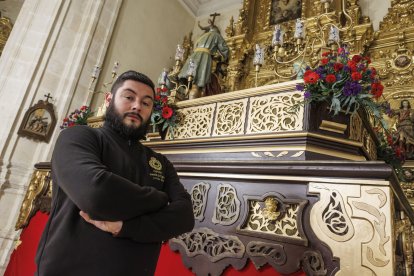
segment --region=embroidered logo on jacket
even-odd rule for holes
[[[151,157],[149,161],[149,164],[152,169],[154,169],[150,172],[150,176],[155,180],[159,180],[158,181],[164,182],[165,178],[162,171],[162,166],[161,162],[154,157]]]
[[[160,170],[162,169],[162,165],[161,162],[154,157],[151,157],[149,161],[149,165],[154,169],[159,171]]]

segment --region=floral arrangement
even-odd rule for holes
[[[92,116],[92,112],[88,106],[83,106],[79,109],[77,109],[73,112],[63,119],[63,122],[60,128],[62,130],[66,128],[71,127],[75,125],[87,125],[87,119]]]
[[[332,51],[324,52],[318,66],[314,70],[308,67],[303,75],[304,85],[297,85],[297,89],[304,92],[305,103],[320,102],[326,102],[330,105],[330,109],[336,116],[341,110],[347,114],[356,112],[360,108],[364,108],[367,112],[371,113],[380,124],[374,123],[377,136],[379,143],[377,150],[378,157],[393,167],[397,175],[401,177],[402,165],[406,157],[404,150],[399,147],[395,141],[383,117],[384,114],[392,115],[392,111],[388,102],[379,100],[383,93],[384,87],[378,78],[375,68],[370,67],[371,60],[368,56],[360,55],[355,55],[351,58],[349,52],[344,48],[339,48],[336,52]]]
[[[304,92],[305,102],[320,102],[325,101],[330,103],[330,109],[335,115],[342,110],[346,113],[354,113],[361,107],[367,108],[375,117],[380,118],[380,113],[383,107],[375,101],[382,96],[384,87],[377,77],[375,68],[369,66],[371,62],[370,57],[359,55],[354,55],[351,59],[348,51],[344,48],[339,48],[337,52],[329,51],[322,54],[322,58],[319,66],[314,69],[307,68],[304,74],[304,85],[298,85],[297,89]]]
[[[160,132],[164,132],[168,127],[175,127],[177,119],[177,115],[176,108],[174,105],[168,103],[168,97],[167,95],[168,89],[165,87],[161,88],[157,88],[156,92],[157,92],[155,97],[154,102],[153,112],[151,116],[151,120],[153,127],[155,133],[155,127],[158,126]]]

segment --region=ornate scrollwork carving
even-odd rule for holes
[[[394,224],[394,228],[396,240],[403,246],[399,249],[400,252],[396,252],[397,256],[404,257],[402,258],[396,258],[401,260],[399,261],[400,267],[397,271],[397,275],[404,275],[404,271],[406,275],[411,275],[413,267],[414,237],[410,220],[403,214],[401,215],[405,218],[398,220],[396,220]]]
[[[245,252],[245,246],[239,239],[237,236],[221,235],[207,228],[198,228],[200,229],[195,229],[191,232],[183,234],[170,240],[170,244],[175,243],[184,247],[187,256],[192,257],[200,254],[205,256],[212,262],[216,262],[224,258],[242,258]]]
[[[286,262],[287,256],[283,246],[278,244],[273,244],[261,242],[253,241],[248,243],[246,250],[247,254],[251,257],[261,257],[265,258],[268,263],[275,267],[282,265]],[[256,265],[255,259],[256,258],[252,258],[252,260]]]
[[[345,206],[341,195],[337,190],[333,190],[330,195],[330,199],[329,203],[326,207],[322,213],[322,219],[325,224],[327,228],[331,233],[337,237],[336,240],[346,240],[350,238],[353,234],[353,227],[351,222],[345,210]]]
[[[210,188],[210,184],[208,183],[201,182],[193,186],[190,193],[193,206],[193,208],[194,218],[200,221],[204,221],[204,214],[207,203],[208,196],[208,192]]]
[[[377,160],[377,150],[376,145],[372,137],[366,129],[364,127],[363,132],[363,148],[366,152],[371,160]]]
[[[255,200],[247,200],[248,214],[244,223],[239,228],[242,232],[247,231],[269,235],[269,238],[282,239],[296,240],[299,241],[304,240],[303,232],[299,224],[298,220],[300,216],[302,207],[307,202],[305,201],[286,203],[273,196],[267,196],[263,201]]]
[[[244,125],[246,114],[248,98],[229,102],[218,103],[213,134],[213,136],[234,135],[240,135],[244,133]]]
[[[217,194],[212,222],[216,224],[226,225],[230,225],[237,221],[240,213],[240,202],[237,196],[236,189],[229,184],[220,184],[217,188],[218,191]]]
[[[355,113],[351,115],[350,126],[350,134],[349,139],[361,142],[363,141],[363,133],[362,135],[363,124],[362,120],[358,113]]]
[[[377,219],[373,224],[375,230],[378,238],[379,239],[378,250],[375,250],[375,252],[379,252],[382,256],[379,258],[374,256],[374,251],[371,245],[367,245],[366,256],[369,262],[373,265],[377,267],[383,267],[387,265],[390,261],[390,256],[387,256],[384,246],[390,239],[389,232],[387,235],[386,228],[386,215],[378,209],[383,207],[387,201],[387,197],[385,193],[380,189],[376,189],[367,190],[367,193],[372,194],[376,194],[382,199],[378,207],[376,207],[370,204],[363,202],[356,201],[352,202],[353,206],[358,209],[366,212],[373,216]]]
[[[391,32],[409,27],[410,27],[414,24],[414,20],[412,16],[411,16],[414,12],[414,5],[412,5],[412,1],[408,0],[395,0],[391,2],[391,7],[388,13],[380,24],[380,31],[386,31]]]
[[[210,137],[213,123],[213,113],[215,109],[215,104],[210,104],[206,105],[179,109],[177,113],[179,118],[178,124],[174,130],[174,139],[196,138],[205,137]]]
[[[398,49],[393,53],[389,59],[385,60],[385,67],[378,71],[379,76],[383,81],[384,85],[388,87],[395,86],[406,86],[414,84],[414,63],[412,57],[412,51],[406,48],[404,42],[401,42]],[[406,38],[403,36],[402,40]]]
[[[321,190],[325,190],[321,197],[321,200],[319,204],[323,211],[316,218],[318,222],[320,228],[324,234],[334,240],[339,242],[343,242],[347,241],[353,237],[355,230],[349,215],[346,210],[345,203],[341,194],[338,190],[330,189],[327,186],[321,185],[319,186],[315,186],[316,189]]]
[[[9,36],[12,30],[12,24],[9,18],[5,17],[0,17],[0,55],[1,55],[6,43]]]
[[[361,180],[361,185],[335,184],[309,183],[309,193],[320,194],[321,200],[313,205],[310,214],[311,226],[316,235],[330,247],[335,255],[341,260],[341,274],[348,275],[356,275],[359,273],[373,275],[393,275],[395,264],[393,257],[393,246],[390,242],[391,230],[391,225],[390,218],[396,216],[392,209],[390,200],[391,192],[390,187],[365,185],[364,180]],[[322,219],[322,213],[331,200],[331,195],[334,190],[338,191],[343,199],[344,207],[350,220],[349,226],[360,231],[353,230],[352,236],[348,231],[349,239],[342,239],[343,236],[333,234],[327,227]],[[352,258],[349,257],[348,248],[354,248]]]
[[[303,100],[303,95],[300,93],[281,93],[270,95],[254,97],[250,98],[250,107],[248,113],[249,114],[247,130],[247,134],[286,131],[298,131],[303,129],[303,106],[297,107],[298,103]]]
[[[50,170],[38,169],[34,171],[21,207],[19,217],[16,223],[15,230],[21,229],[27,226],[32,216],[39,210],[43,212],[49,212],[50,210],[51,199],[52,185],[50,175]]]
[[[303,255],[302,262],[302,267],[306,275],[316,275],[318,276],[327,275],[327,270],[325,269],[325,265],[321,254],[317,251],[305,251]]]

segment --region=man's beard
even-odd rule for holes
[[[138,140],[145,139],[148,129],[149,124],[149,120],[145,122],[139,114],[135,112],[128,112],[122,115],[116,111],[113,99],[110,103],[105,115],[105,123],[113,129],[122,136],[128,139],[134,140]],[[124,123],[123,120],[128,114],[133,114],[139,117],[141,121],[141,125],[139,127],[129,126]]]

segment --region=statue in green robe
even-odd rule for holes
[[[210,82],[212,72],[212,63],[213,57],[220,57],[221,61],[226,61],[228,59],[229,49],[225,41],[221,35],[218,29],[214,24],[214,19],[217,14],[213,15],[213,20],[209,19],[209,26],[206,27],[198,26],[206,32],[195,42],[193,53],[189,56],[177,77],[188,79],[189,75],[191,75],[193,80],[192,87],[189,96],[190,99],[199,97],[204,87]]]

